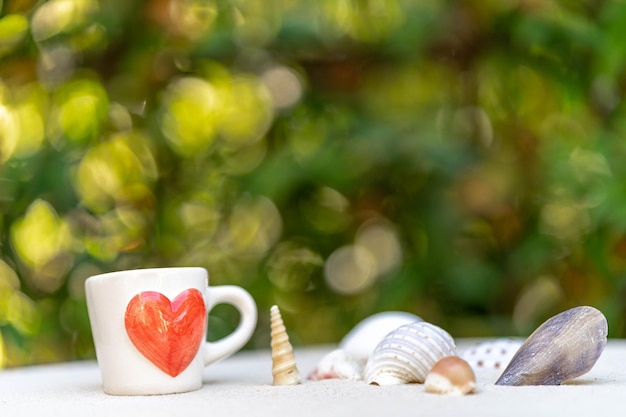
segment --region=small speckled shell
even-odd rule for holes
[[[595,308],[586,306],[580,306],[563,312],[550,318],[534,331],[519,349],[495,385],[558,385],[565,381],[575,378],[589,371],[597,361],[606,346],[608,329],[607,321],[603,314]]]
[[[524,340],[501,338],[499,339],[486,340],[464,349],[460,352],[459,356],[465,360],[472,368],[476,372],[502,370],[507,367],[510,361],[522,344]]]
[[[446,331],[435,325],[425,322],[416,322],[404,325],[389,333],[377,346],[367,362],[364,372],[364,379],[368,384],[379,385],[388,385],[408,383],[422,383],[433,365],[442,358],[456,355],[456,347],[453,339]]]

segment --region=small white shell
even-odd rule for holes
[[[524,341],[520,339],[513,339],[501,338],[497,339],[488,340],[478,343],[463,350],[459,356],[469,363],[469,364],[475,372],[501,370],[505,369]]]
[[[418,382],[422,383],[435,363],[444,357],[456,355],[456,347],[453,339],[446,331],[435,325],[425,322],[416,322],[404,325],[391,332],[380,342],[367,362],[364,372],[364,379],[368,384],[379,385],[389,385]]]
[[[441,394],[456,394],[465,395],[476,391],[476,378],[471,367],[466,361],[459,357],[455,356],[448,356],[440,360],[433,366],[424,383],[426,392]]]
[[[340,348],[348,352],[353,356],[367,360],[381,340],[390,332],[405,324],[422,321],[420,317],[407,312],[393,311],[388,311],[372,315],[364,319],[360,322],[344,336],[339,345]]]
[[[335,349],[323,357],[308,377],[309,380],[339,379],[356,380],[362,379],[362,373],[365,363],[364,359],[358,358],[347,351],[343,349]]]

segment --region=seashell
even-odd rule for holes
[[[550,318],[535,330],[522,345],[512,359],[510,363],[496,382],[496,385],[558,385],[565,381],[575,378],[589,371],[594,365],[606,346],[608,329],[606,318],[602,313],[593,307],[585,306],[579,306],[563,312]]]
[[[416,322],[404,325],[389,333],[377,346],[367,362],[364,372],[364,379],[368,384],[379,385],[389,385],[415,382],[420,383],[424,382],[426,376],[434,364],[443,357],[456,355],[456,348],[453,338],[444,330],[432,324],[425,322]]]
[[[375,314],[368,317],[359,322],[354,328],[347,333],[339,343],[339,347],[354,356],[367,360],[381,340],[390,332],[405,324],[423,320],[418,316],[407,312],[393,311],[388,311]]]
[[[475,372],[498,370],[506,368],[514,355],[522,345],[523,341],[518,339],[512,339],[502,338],[483,341],[463,350],[459,356],[469,363],[469,364]]]
[[[271,345],[272,367],[273,381],[272,385],[295,385],[300,383],[300,376],[297,368],[292,346],[290,343],[278,306],[275,305],[270,308],[271,322]]]
[[[426,391],[431,393],[448,394],[458,394],[465,395],[476,391],[476,380],[475,375],[469,363],[457,356],[449,356],[437,361],[428,374],[424,382]]]
[[[308,377],[309,380],[339,379],[358,380],[362,379],[362,373],[366,359],[356,357],[344,349],[335,349],[323,357]]]

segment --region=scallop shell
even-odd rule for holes
[[[359,322],[355,327],[346,334],[339,344],[340,348],[348,352],[353,356],[367,360],[381,340],[390,332],[405,324],[422,321],[420,317],[407,312],[395,311],[388,311],[375,314],[368,317]]]
[[[271,322],[271,347],[272,367],[273,381],[272,385],[295,385],[301,383],[299,372],[297,368],[292,346],[290,343],[278,306],[275,305],[270,308]]]
[[[388,385],[408,383],[422,383],[433,365],[442,358],[456,355],[456,348],[453,338],[445,331],[439,327],[426,322],[416,322],[404,325],[389,333],[377,346],[367,362],[364,372],[364,379],[368,384],[379,385]]]
[[[462,350],[459,356],[469,363],[469,364],[475,372],[499,370],[506,368],[514,355],[518,351],[524,340],[505,338],[486,340]]]
[[[595,308],[587,306],[581,306],[570,309],[552,317],[545,322],[532,333],[519,349],[504,372],[496,382],[496,385],[557,385],[586,373],[591,369],[605,348],[607,341],[608,326],[605,316]]]
[[[365,360],[357,357],[344,349],[335,349],[323,357],[308,377],[309,380],[339,379],[358,380],[362,379],[362,372],[365,364]]]
[[[458,394],[465,395],[476,391],[476,377],[469,363],[457,356],[449,356],[437,361],[428,374],[424,382],[426,392],[442,394]]]

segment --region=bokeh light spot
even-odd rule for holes
[[[309,248],[301,244],[294,242],[282,242],[272,254],[268,262],[268,277],[273,284],[282,291],[303,291],[309,288],[312,284],[313,276],[322,266],[324,262],[322,257]]]
[[[223,140],[221,144],[231,148],[238,148],[257,142],[269,128],[273,115],[270,96],[264,85],[254,76],[238,76],[232,77],[225,71],[220,68],[214,68],[214,72],[218,74],[211,83],[200,78],[190,77],[178,79],[169,86],[164,102],[164,111],[161,126],[162,131],[175,151],[183,155],[195,155],[206,152],[211,148],[218,133]]]
[[[387,220],[382,218],[376,218],[367,221],[358,229],[355,239],[355,244],[368,250],[375,261],[376,267],[376,274],[380,275],[388,273],[398,266],[402,257],[402,248],[396,231],[392,224]]]
[[[81,32],[80,36],[73,38],[70,44],[73,49],[77,51],[88,51],[101,48],[105,46],[107,41],[106,34],[107,36],[106,28],[102,25],[98,23],[93,23],[86,28]]]
[[[17,291],[13,293],[8,302],[7,309],[7,318],[9,323],[19,332],[24,335],[31,335],[36,334],[39,329],[41,322],[41,317],[34,302],[30,298],[20,291]]]
[[[16,46],[20,44],[29,28],[29,22],[22,14],[8,14],[0,19],[0,56],[12,51]]]
[[[0,333],[0,369],[2,369],[4,368],[6,363],[6,359],[5,346],[3,338],[2,333]]]
[[[325,264],[325,275],[326,281],[330,289],[340,294],[351,295],[360,293],[372,286],[375,281],[376,275],[376,261],[369,250],[359,246],[353,245],[342,247],[336,250],[330,255]]]
[[[15,271],[4,261],[0,259],[0,291],[5,290],[16,290],[20,288],[20,282],[18,277]]]
[[[4,261],[0,259],[0,327],[8,322],[8,315],[9,301],[15,292],[20,289],[20,282],[18,277],[14,270]],[[3,359],[3,353],[0,351],[0,369]],[[0,333],[0,345],[1,343],[1,331]],[[0,346],[0,350],[2,350],[2,346]]]
[[[116,258],[120,254],[139,250],[146,243],[149,224],[149,219],[144,211],[139,208],[122,204],[107,212],[94,217],[90,226],[85,232],[84,238],[86,251],[95,258],[106,261],[110,261]]]
[[[53,130],[54,134],[52,141],[58,141],[62,138],[67,138],[70,142],[83,143],[94,139],[99,135],[101,127],[107,119],[109,111],[109,103],[107,93],[99,82],[87,79],[78,79],[69,82],[62,86],[56,96],[55,102]]]
[[[234,252],[242,257],[255,259],[264,255],[278,239],[282,231],[282,220],[279,212],[274,203],[269,199],[265,197],[258,197],[244,196],[236,204],[231,215],[228,223],[229,227],[229,245]]]
[[[350,36],[359,41],[366,42],[377,42],[386,38],[392,30],[396,28],[403,23],[404,19],[401,7],[397,0],[376,0],[360,1],[356,2],[351,0],[326,0],[324,3],[324,8],[327,19]]]
[[[4,162],[11,158],[18,143],[20,131],[19,121],[11,108],[7,106],[0,104],[0,162]]]
[[[295,159],[301,163],[305,163],[310,158],[314,157],[317,153],[324,146],[328,133],[329,127],[329,123],[326,118],[312,115],[308,112],[297,109],[292,116],[289,128],[289,148],[294,155]]]
[[[52,206],[44,200],[35,200],[29,207],[25,215],[13,224],[11,231],[12,242],[21,260],[32,269],[37,270],[43,268],[56,257],[70,250],[72,242],[72,237],[68,225],[64,220],[60,219]]]
[[[201,238],[208,238],[214,234],[221,220],[221,216],[214,203],[201,199],[189,201],[183,202],[178,209],[178,214],[188,233],[193,236],[197,236]]]
[[[20,130],[20,139],[15,150],[16,156],[25,157],[32,155],[40,149],[44,139],[44,127],[42,118],[36,107],[29,104],[25,104],[16,108],[16,117],[18,118]]]
[[[38,77],[41,83],[49,88],[54,88],[66,81],[73,75],[76,67],[76,55],[74,51],[63,43],[59,45],[53,45],[42,49],[37,64],[37,69]]]
[[[348,225],[350,220],[349,207],[349,200],[342,194],[333,188],[327,187],[321,187],[313,193],[311,197],[305,200],[301,204],[301,209],[306,219],[319,231],[326,234],[335,233],[343,229]]]
[[[250,144],[260,139],[270,126],[273,119],[273,113],[270,93],[258,78],[250,76],[236,76],[230,80],[222,83],[218,86],[220,93],[220,116],[218,128],[229,146],[236,147]]]
[[[268,45],[275,37],[280,28],[281,18],[281,12],[285,5],[284,2],[269,2],[262,0],[235,1],[236,6],[234,10],[235,22],[234,33],[238,42],[242,45],[256,48]]]
[[[223,157],[224,163],[223,168],[225,173],[235,176],[247,174],[254,171],[263,161],[267,154],[268,150],[268,144],[264,137],[259,141],[252,143],[247,146],[235,149],[231,148],[226,148],[222,149],[221,156]]]
[[[262,74],[262,79],[271,96],[274,107],[280,109],[290,107],[294,105],[300,100],[303,91],[302,80],[295,71],[287,67],[281,66],[277,66],[269,69]]]
[[[468,108],[459,109],[454,116],[454,123],[457,133],[466,138],[476,138],[483,146],[488,147],[492,145],[493,139],[493,129],[490,118],[482,108],[478,107],[466,107]]]
[[[0,162],[7,161],[13,157],[24,158],[36,153],[42,146],[45,128],[42,113],[46,108],[46,98],[38,84],[30,83],[15,89],[2,91],[2,85],[0,85]],[[7,92],[4,98],[2,92]]]
[[[216,2],[209,2],[201,0],[171,0],[169,3],[169,15],[177,31],[184,36],[192,40],[195,40],[200,38],[210,31],[218,15],[218,6]]]
[[[585,208],[580,205],[562,202],[555,202],[544,205],[541,211],[542,231],[547,234],[562,240],[573,240],[577,239],[582,235],[589,230],[590,222],[589,216]]]
[[[145,137],[138,133],[128,133],[114,136],[113,138],[94,147],[85,155],[79,164],[75,179],[75,187],[84,204],[95,212],[104,212],[117,202],[132,202],[151,197],[150,184],[156,179],[157,173],[156,163]]]
[[[528,285],[522,292],[515,305],[512,316],[515,327],[522,334],[528,334],[537,326],[537,322],[541,320],[542,316],[547,312],[563,298],[563,291],[554,277],[548,276],[541,276]]]
[[[572,171],[578,180],[583,184],[588,184],[596,179],[605,179],[608,177],[613,176],[608,162],[604,155],[600,153],[576,147],[570,154],[569,162],[571,165]]]
[[[115,126],[118,131],[123,132],[128,132],[132,130],[133,124],[132,118],[128,109],[124,106],[118,103],[113,102],[115,103],[111,103],[109,116],[111,123]]]
[[[43,41],[61,33],[69,31],[83,24],[97,9],[98,5],[95,0],[53,0],[42,4],[37,9],[32,17],[31,26],[32,35],[35,40],[39,42]]]
[[[165,110],[162,121],[161,128],[165,136],[174,150],[183,155],[192,155],[206,151],[212,144],[216,134],[218,106],[216,89],[210,84],[200,78],[188,77],[176,80],[168,87],[164,103]]]

